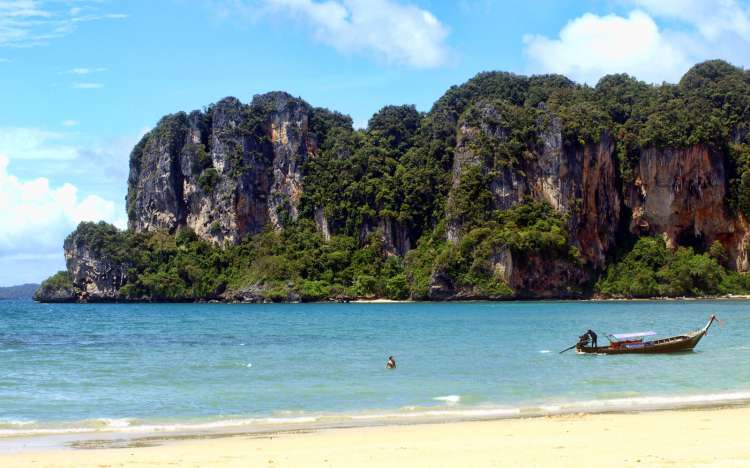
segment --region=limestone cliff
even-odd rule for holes
[[[596,269],[603,269],[606,256],[614,246],[621,205],[616,179],[613,140],[607,132],[601,134],[598,142],[583,144],[566,144],[563,139],[563,126],[558,116],[544,110],[536,113],[533,137],[522,151],[523,157],[516,160],[498,160],[497,153],[485,154],[481,151],[486,147],[495,148],[502,154],[502,145],[509,145],[514,130],[508,127],[501,107],[491,102],[478,104],[472,123],[465,119],[460,122],[456,152],[453,163],[452,186],[447,205],[447,238],[453,242],[458,242],[463,228],[464,213],[456,208],[455,196],[462,184],[474,183],[461,178],[470,167],[477,171],[491,193],[491,201],[487,210],[506,210],[532,199],[548,202],[567,222],[573,245],[579,249],[584,264]],[[579,291],[585,286],[588,275],[582,266],[558,259],[541,256],[531,258],[515,256],[509,251],[496,252],[495,269],[501,272],[498,277],[519,294],[541,297],[566,295],[570,286]],[[447,295],[444,275],[438,274],[436,278],[438,295]],[[456,291],[458,297],[466,292]]]
[[[748,271],[748,260],[746,248],[748,237],[747,225],[742,216],[728,213],[725,202],[728,183],[724,154],[708,145],[697,145],[689,148],[660,150],[650,148],[643,151],[636,169],[634,183],[628,187],[626,205],[633,211],[629,229],[636,235],[663,235],[670,249],[685,244],[703,250],[716,240],[720,241],[727,248],[732,266],[741,271]]]
[[[438,300],[573,297],[590,295],[624,258],[640,236],[663,236],[667,246],[656,239],[665,257],[674,256],[666,247],[694,246],[676,252],[697,257],[711,274],[711,295],[735,287],[750,292],[750,277],[730,271],[750,271],[750,227],[750,81],[746,71],[715,60],[694,67],[677,85],[650,86],[625,75],[606,76],[593,88],[556,75],[526,77],[500,72],[481,73],[463,85],[451,87],[426,114],[411,106],[387,106],[373,116],[366,129],[354,129],[350,117],[315,107],[282,91],[255,96],[248,105],[231,96],[199,111],[166,115],[131,152],[127,194],[128,233],[103,225],[81,227],[64,242],[68,276],[38,296],[42,300],[169,300],[286,301],[373,296],[427,298]],[[651,275],[643,277],[655,284],[666,280],[662,266],[648,266]],[[650,288],[644,295],[677,289]],[[630,281],[627,268],[620,283]],[[693,287],[687,294],[703,294]]]
[[[499,164],[497,160],[478,154],[474,142],[481,137],[502,145],[507,142],[511,130],[499,124],[498,109],[491,103],[479,105],[482,116],[478,126],[471,126],[465,121],[460,123],[458,142],[453,167],[451,196],[448,201],[448,238],[454,241],[458,238],[461,227],[461,214],[451,215],[452,195],[461,183],[461,175],[469,166],[478,167],[480,172],[489,176],[489,188],[492,194],[491,209],[504,210],[520,204],[528,197],[547,202],[564,217],[568,218],[570,232],[585,261],[600,269],[604,264],[606,254],[614,244],[621,203],[616,181],[613,140],[608,133],[603,133],[596,143],[564,145],[560,118],[545,111],[536,118],[536,141],[523,151],[524,157],[518,161]]]
[[[267,224],[280,230],[285,223],[298,218],[298,205],[302,189],[302,167],[307,159],[315,154],[316,140],[310,131],[310,119],[314,110],[308,104],[285,93],[277,92],[255,97],[249,106],[234,98],[226,98],[203,112],[196,111],[188,115],[181,113],[166,117],[140,142],[131,155],[128,204],[129,228],[137,232],[162,230],[173,231],[180,226],[189,227],[202,238],[219,244],[237,242],[247,235],[261,232]]]

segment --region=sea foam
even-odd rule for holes
[[[436,401],[441,401],[446,403],[450,405],[454,405],[460,402],[462,400],[461,399],[460,395],[449,395],[445,396],[439,396],[432,399]]]
[[[106,432],[142,435],[152,433],[205,433],[223,430],[232,431],[256,431],[306,428],[310,427],[321,428],[353,424],[367,425],[396,424],[410,422],[451,421],[516,418],[585,413],[619,412],[707,407],[750,403],[750,392],[664,396],[647,396],[564,402],[552,402],[514,407],[504,407],[488,405],[450,408],[420,407],[410,406],[394,411],[378,411],[353,413],[305,414],[294,412],[294,416],[243,417],[200,421],[186,421],[163,423],[126,418],[104,418],[65,423],[52,423],[48,425],[30,420],[0,421],[0,437],[77,434],[84,433],[102,433]],[[450,406],[456,405],[461,399],[459,395],[446,395],[433,399],[445,402]]]

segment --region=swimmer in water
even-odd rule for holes
[[[386,364],[386,369],[395,369],[396,367],[396,362],[394,357],[390,355]]]

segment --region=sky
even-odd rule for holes
[[[726,0],[273,0],[0,0],[0,286],[39,281],[65,267],[61,243],[79,222],[104,220],[125,229],[125,199],[129,152],[135,143],[165,114],[198,109],[229,95],[248,103],[255,94],[282,89],[315,105],[350,114],[358,127],[365,127],[370,116],[386,104],[414,104],[424,112],[451,86],[460,84],[481,71],[500,70],[523,74],[562,73],[579,82],[594,85],[604,74],[625,72],[650,83],[675,82],[696,62],[720,57],[742,67],[750,66],[750,1]]]

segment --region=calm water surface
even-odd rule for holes
[[[407,416],[423,413],[514,415],[529,411],[592,408],[609,405],[629,406],[707,401],[716,398],[750,399],[750,301],[562,302],[257,305],[48,305],[19,301],[0,301],[0,435],[39,430],[137,426],[263,419],[267,421],[342,417]],[[600,333],[599,342],[606,342],[605,333],[655,329],[662,337],[702,328],[711,312],[726,320],[725,328],[714,327],[693,353],[649,356],[580,356],[573,353],[557,354],[590,327]],[[395,355],[399,369],[387,372],[383,367],[388,356]]]

